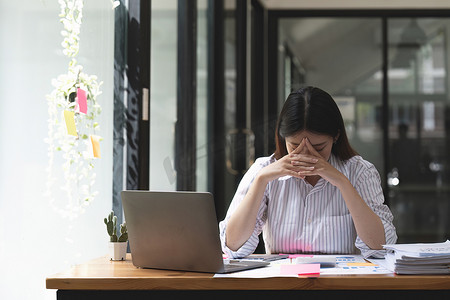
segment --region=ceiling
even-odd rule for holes
[[[324,18],[320,17],[304,18],[281,18],[279,24],[279,48],[287,48],[298,61],[305,73],[307,81],[316,85],[326,87],[329,91],[334,93],[343,92],[347,87],[351,87],[380,71],[382,67],[382,40],[381,33],[382,23],[381,18]],[[388,23],[389,46],[388,54],[391,59],[396,54],[401,35],[410,22],[409,18],[404,19],[391,19]],[[427,19],[419,19],[419,24],[427,36],[432,36],[450,26],[447,19],[425,18]]]
[[[266,8],[270,10],[287,10],[310,9],[429,9],[450,8],[450,1],[446,0],[383,0],[359,1],[361,0],[281,0],[259,0],[260,3]]]

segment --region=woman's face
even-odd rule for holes
[[[285,138],[287,151],[290,153],[296,149],[301,143],[304,138],[307,138],[313,147],[327,162],[331,154],[332,147],[334,142],[334,138],[328,135],[317,134],[313,133],[304,130],[292,136]],[[306,154],[311,154],[306,146],[302,149],[301,153]]]

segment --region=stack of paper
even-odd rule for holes
[[[406,244],[395,244],[383,245],[384,248],[388,250],[385,258],[387,267],[392,271],[398,274],[450,274],[450,241],[448,240],[443,243],[428,243]]]

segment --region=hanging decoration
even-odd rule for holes
[[[83,67],[77,62],[76,57],[79,51],[80,31],[82,20],[83,0],[59,0],[61,11],[59,16],[64,28],[61,32],[63,39],[62,45],[63,49],[63,54],[69,58],[67,73],[63,74],[52,80],[53,91],[47,97],[49,119],[48,120],[48,136],[46,140],[48,147],[48,155],[49,159],[47,171],[48,176],[46,193],[53,208],[64,217],[74,218],[79,214],[83,212],[85,207],[91,203],[98,194],[94,189],[96,174],[94,168],[95,160],[101,156],[100,149],[100,142],[102,138],[98,135],[99,127],[98,119],[102,109],[96,99],[101,94],[100,87],[102,83],[97,81],[97,76],[83,73]]]

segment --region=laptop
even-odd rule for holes
[[[129,243],[133,265],[142,268],[149,268],[213,273],[226,273],[266,266],[270,262],[262,261],[232,260],[224,260],[220,244],[218,224],[216,216],[214,202],[212,194],[204,192],[135,191],[122,191],[121,195],[125,218],[128,230]]]

